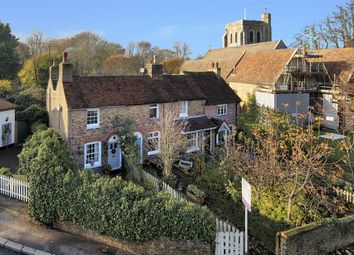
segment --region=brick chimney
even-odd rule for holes
[[[219,78],[221,75],[221,68],[219,66],[218,62],[214,63],[214,61],[211,66],[211,69],[208,70],[214,72]]]
[[[63,82],[73,82],[72,71],[72,64],[68,62],[68,54],[65,50],[63,53],[63,59],[61,63],[59,65],[59,80],[61,80]]]
[[[153,57],[153,61],[146,65],[147,74],[153,78],[156,78],[162,75],[163,73],[163,65],[161,64],[157,64],[156,61],[155,54]]]

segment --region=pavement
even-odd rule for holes
[[[28,207],[26,203],[0,195],[0,237],[7,239],[25,246],[59,255],[129,255],[130,253],[125,252],[98,242],[48,228],[41,225],[32,223],[27,215]],[[0,254],[18,254],[7,251],[2,248],[0,248]]]

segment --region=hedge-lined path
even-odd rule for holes
[[[97,255],[129,255],[129,253],[115,249],[104,244],[55,230],[31,223],[29,218],[27,216],[27,204],[4,196],[0,195],[0,236],[9,239],[13,241],[33,248],[42,250],[59,255]]]

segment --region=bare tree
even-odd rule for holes
[[[136,43],[134,42],[129,42],[126,48],[126,55],[129,57],[133,57],[135,55],[136,47]]]
[[[186,119],[176,119],[179,113],[178,108],[175,103],[168,103],[162,105],[160,112],[160,117],[157,123],[157,127],[160,132],[160,149],[159,158],[161,159],[163,166],[163,175],[166,176],[172,175],[171,174],[173,164],[178,158],[181,152],[183,152],[186,144],[186,139],[183,133],[186,126]]]
[[[189,59],[190,55],[191,55],[191,51],[189,46],[190,45],[185,42],[181,45],[179,42],[176,42],[173,46],[174,51],[177,56],[183,59]]]
[[[354,0],[349,0],[346,4],[342,6],[337,6],[337,10],[333,12],[331,16],[325,18],[323,21],[316,24],[312,24],[307,26],[299,33],[295,37],[295,42],[291,45],[297,47],[304,47],[312,49],[325,48],[329,48],[354,47]]]

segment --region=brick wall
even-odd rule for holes
[[[277,233],[276,248],[276,255],[291,255],[300,254],[304,255],[321,254],[326,254],[340,248],[342,248],[354,243],[354,215],[353,215],[335,220],[331,220],[330,222],[319,224],[320,223],[315,223],[292,229],[287,231]]]
[[[122,250],[129,252],[133,254],[141,254],[148,255],[152,254],[157,255],[212,255],[211,244],[205,243],[194,241],[172,241],[168,239],[163,239],[138,243],[136,242],[122,240],[99,234],[89,230],[87,230],[73,224],[65,222],[56,222],[53,227],[62,231],[66,232],[103,243]]]
[[[210,118],[216,118],[220,119],[224,121],[228,124],[235,124],[236,119],[237,115],[237,108],[235,103],[231,104],[228,104],[227,107],[227,115],[222,116],[218,116],[217,113],[217,111],[218,105],[206,105],[205,108],[205,115],[209,117]]]
[[[107,161],[106,147],[109,139],[115,132],[112,121],[116,116],[127,117],[134,119],[137,127],[135,131],[141,133],[143,137],[143,144],[147,146],[147,137],[149,132],[157,131],[156,124],[157,120],[149,119],[150,105],[136,105],[132,106],[125,106],[103,107],[100,108],[100,128],[88,129],[86,127],[87,109],[73,110],[69,111],[69,134],[67,138],[70,150],[71,150],[74,158],[81,165],[83,165],[84,157],[84,144],[95,141],[102,141],[102,162]],[[188,115],[191,116],[204,114],[205,108],[204,110],[205,101],[203,100],[188,101]],[[175,109],[179,110],[179,103],[172,103]],[[163,105],[160,105],[160,117],[163,111],[162,109]],[[146,155],[146,146],[144,149],[144,155]]]

